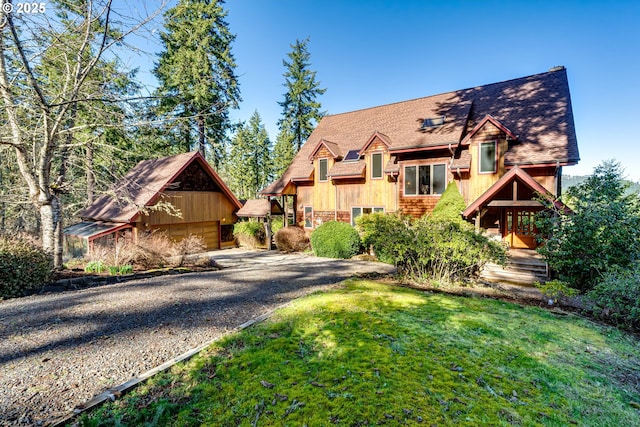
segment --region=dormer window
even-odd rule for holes
[[[383,177],[383,153],[378,152],[371,155],[371,179],[379,179]]]
[[[496,141],[491,141],[489,142],[483,142],[479,144],[479,173],[495,173],[497,169]]]
[[[323,159],[319,159],[319,181],[322,182],[326,182],[328,179],[328,159],[326,158],[321,158]]]
[[[443,116],[432,117],[423,119],[421,129],[424,130],[439,127],[444,125],[445,118],[444,114]]]

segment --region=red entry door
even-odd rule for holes
[[[507,209],[505,213],[505,221],[504,238],[511,248],[520,249],[534,249],[537,247],[535,222],[534,219],[535,211],[520,209]]]

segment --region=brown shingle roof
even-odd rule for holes
[[[519,137],[504,156],[506,165],[555,163],[574,164],[578,162],[579,156],[566,70],[561,69],[512,80],[340,114],[325,116],[320,122],[294,159],[289,168],[281,178],[268,187],[270,194],[275,194],[286,186],[294,176],[303,176],[302,170],[309,168],[309,158],[313,149],[324,139],[336,143],[343,153],[362,148],[376,130],[385,135],[390,144],[389,151],[418,150],[436,146],[455,145],[489,114]],[[445,116],[444,125],[422,129],[423,119]]]
[[[88,207],[76,215],[82,218],[97,220],[130,223],[138,216],[141,208],[153,205],[162,191],[169,189],[173,182],[188,165],[195,161],[199,163],[226,195],[238,208],[242,206],[238,200],[206,161],[199,152],[190,152],[171,156],[141,161],[113,186],[110,192],[99,197]]]
[[[365,169],[365,161],[363,160],[352,162],[339,162],[335,163],[328,173],[331,178],[350,177],[358,177],[363,176]]]
[[[267,199],[251,199],[246,201],[244,205],[236,214],[239,217],[266,217],[267,213],[274,214],[282,214],[282,209],[275,199],[271,201]]]
[[[390,158],[385,167],[384,172],[388,174],[391,174],[398,173],[400,168],[400,165],[398,164],[396,156],[390,156]]]
[[[459,157],[454,157],[450,166],[453,171],[460,170],[469,170],[471,165],[471,155],[468,150],[463,150],[459,153]]]

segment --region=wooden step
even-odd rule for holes
[[[487,263],[480,275],[481,279],[493,282],[502,282],[522,285],[531,286],[536,282],[544,282],[548,280],[548,267],[543,257],[533,251],[519,250],[513,250],[509,252],[509,259],[505,267],[492,263]]]
[[[487,270],[483,270],[480,276],[481,279],[491,282],[501,282],[521,285],[532,286],[537,282],[544,282],[549,279],[546,275],[522,272],[516,272],[504,270],[497,270],[491,271]]]
[[[509,263],[504,267],[493,263],[489,263],[485,265],[485,270],[494,271],[499,271],[504,270],[512,272],[530,273],[540,275],[546,276],[548,271],[546,264],[527,264]]]

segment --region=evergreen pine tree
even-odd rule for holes
[[[252,188],[254,195],[269,184],[273,179],[273,165],[271,143],[269,139],[268,134],[257,110],[249,120],[247,130],[251,148],[251,175],[253,178],[253,184]]]
[[[284,101],[278,103],[283,109],[283,117],[278,123],[282,135],[290,134],[292,138],[296,153],[311,133],[317,123],[325,113],[320,111],[321,105],[315,98],[325,93],[326,89],[320,89],[320,82],[316,81],[316,72],[309,69],[310,63],[310,54],[308,50],[309,38],[303,41],[297,40],[295,44],[291,45],[292,51],[288,55],[290,62],[283,60],[283,64],[288,70],[283,74],[287,91],[284,95]]]
[[[165,13],[166,31],[161,34],[164,51],[155,67],[154,72],[160,83],[157,93],[161,98],[158,109],[161,114],[179,120],[171,122],[170,130],[174,143],[183,147],[183,151],[190,151],[195,144],[204,156],[207,144],[211,147],[214,166],[219,167],[224,150],[223,143],[226,137],[226,131],[230,129],[229,110],[237,107],[241,99],[235,69],[236,65],[230,47],[236,36],[231,33],[225,20],[227,13],[224,9],[222,0],[179,0],[177,5]]]
[[[255,198],[258,192],[266,186],[273,178],[273,169],[271,143],[260,116],[256,110],[247,124],[241,123],[231,142],[229,157],[225,165],[225,178],[230,188],[239,199],[248,199]]]
[[[279,177],[283,175],[295,156],[296,151],[294,145],[293,136],[289,133],[289,129],[287,126],[283,126],[275,142],[273,153],[273,173],[275,177]]]

